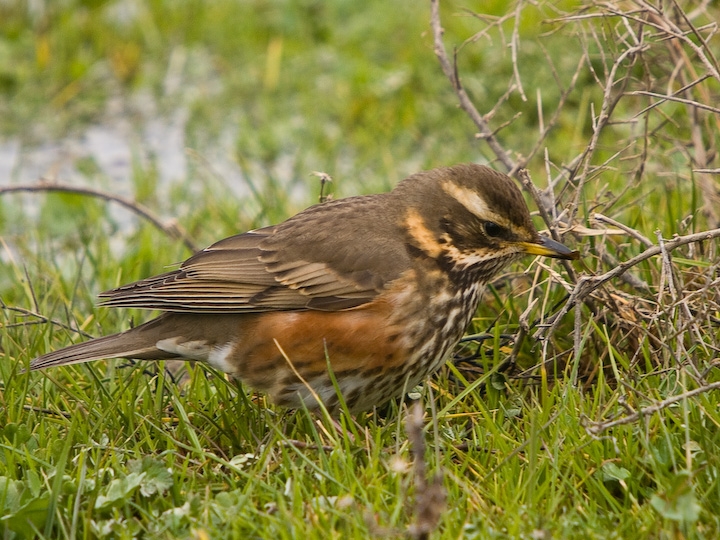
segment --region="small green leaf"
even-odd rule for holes
[[[495,373],[491,375],[491,386],[495,389],[501,391],[505,390],[507,386],[507,379],[504,374],[500,373]]]
[[[677,522],[692,523],[698,520],[701,508],[698,502],[689,478],[681,476],[677,478],[676,485],[672,489],[663,493],[657,493],[652,496],[650,502],[654,509],[665,518]]]
[[[141,460],[132,460],[128,462],[129,470],[135,473],[142,473],[145,475],[140,487],[141,494],[146,497],[153,495],[157,493],[162,494],[168,490],[173,484],[172,474],[162,462],[150,457],[146,457]]]
[[[0,519],[0,528],[5,526],[10,530],[28,538],[35,538],[37,530],[41,528],[47,519],[49,496],[50,495],[46,494],[40,497],[32,499],[16,511],[1,518]]]
[[[2,432],[6,439],[11,442],[14,442],[14,437],[16,433],[18,428],[17,424],[10,422],[8,422],[3,429]]]
[[[106,495],[100,495],[95,502],[95,509],[106,509],[116,505],[116,504],[129,498],[141,485],[146,473],[132,473],[122,478],[112,480],[107,490]]]
[[[17,426],[17,430],[15,434],[15,439],[14,441],[17,446],[25,444],[32,436],[32,433],[29,427],[25,424],[21,424]]]
[[[612,462],[608,462],[602,465],[603,481],[623,481],[628,479],[632,474],[625,468],[619,466]]]
[[[22,482],[13,480],[4,476],[0,478],[0,510],[7,511],[8,513],[12,513],[20,507],[20,494],[22,490]]]
[[[36,529],[41,528],[47,517],[49,495],[45,494],[39,497],[35,496],[32,489],[27,489],[22,481],[10,479],[6,477],[0,477],[0,517],[0,530],[6,528],[25,537],[34,537]]]
[[[42,481],[37,473],[33,470],[27,470],[26,474],[27,484],[31,492],[34,497],[38,497],[40,494],[43,486]]]

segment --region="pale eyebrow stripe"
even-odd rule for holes
[[[442,182],[442,189],[466,208],[471,213],[484,220],[489,220],[509,228],[509,225],[506,219],[490,210],[485,201],[474,191],[451,182]]]

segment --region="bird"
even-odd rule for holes
[[[283,407],[337,412],[343,403],[352,414],[372,409],[408,392],[440,368],[471,322],[488,282],[508,264],[528,255],[577,260],[579,253],[537,232],[519,187],[508,176],[482,164],[460,164],[416,173],[401,181],[390,192],[337,199],[313,205],[281,223],[252,230],[219,241],[191,256],[173,270],[101,293],[101,306],[161,310],[160,316],[128,330],[83,342],[34,358],[29,367],[34,370],[111,358],[146,360],[183,359],[205,363],[268,395],[271,401]]]

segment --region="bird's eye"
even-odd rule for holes
[[[487,236],[492,238],[496,238],[500,237],[504,235],[506,231],[506,229],[496,223],[489,221],[483,223],[484,232]]]

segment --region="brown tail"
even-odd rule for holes
[[[152,332],[152,327],[156,326],[157,319],[125,332],[98,338],[82,343],[76,344],[38,357],[31,361],[30,370],[36,370],[50,367],[88,362],[106,358],[161,359],[171,358],[175,356],[160,350],[154,345],[157,341],[156,332]]]

